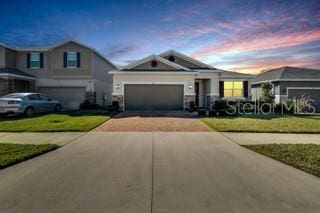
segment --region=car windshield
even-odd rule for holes
[[[24,97],[20,94],[9,94],[1,97],[2,98],[17,98],[18,99]]]

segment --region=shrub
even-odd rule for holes
[[[261,98],[259,99],[263,102],[268,103],[273,103],[275,99],[274,95],[272,93],[272,89],[273,87],[271,83],[262,83],[261,87],[262,91]]]
[[[98,109],[100,108],[98,104],[94,103],[91,103],[87,100],[84,101],[84,102],[80,104],[80,109]]]

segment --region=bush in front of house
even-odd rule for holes
[[[84,102],[80,104],[80,109],[99,109],[100,107],[99,105],[95,103],[91,103],[87,100],[84,101]]]

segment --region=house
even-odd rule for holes
[[[114,65],[96,50],[86,45],[76,41],[71,40],[59,44],[48,47],[30,47],[26,48],[10,47],[0,43],[0,96],[8,93],[19,92],[30,92],[37,91],[48,95],[53,99],[61,102],[64,108],[76,109],[86,99],[103,106],[111,102],[112,80],[112,76],[107,73],[117,67]]]
[[[193,103],[197,107],[204,107],[208,108],[212,106],[214,100],[221,98],[232,99],[250,99],[251,80],[255,77],[252,75],[226,71],[215,68],[200,61],[173,50],[170,50],[159,55],[152,55],[132,63],[117,70],[110,72],[113,76],[113,88],[112,97],[114,101],[118,101],[120,106],[124,110],[187,110]]]
[[[285,100],[294,98],[298,99],[304,96],[313,99],[314,101],[312,104],[319,112],[320,108],[320,70],[294,67],[285,66],[275,69],[261,73],[253,80],[252,85],[252,96],[254,100],[260,99],[261,91],[261,84],[265,82],[270,82],[273,86],[273,93],[275,97],[275,102],[278,103]]]

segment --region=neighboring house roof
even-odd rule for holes
[[[19,70],[12,68],[0,68],[0,76],[13,77],[19,77],[25,79],[34,80],[38,79],[36,77]]]
[[[183,54],[177,51],[173,50],[169,50],[167,51],[158,55],[161,57],[172,56],[176,56],[195,65],[200,66],[197,68],[192,68],[190,69],[195,69],[199,70],[204,69],[206,70],[215,69],[215,68],[211,66],[193,58]]]
[[[304,68],[294,67],[284,66],[286,67],[282,67],[268,71],[261,73],[257,75],[256,79],[254,79],[253,84],[258,84],[263,82],[284,81],[320,81],[320,70]]]
[[[89,49],[99,56],[114,67],[114,68],[118,68],[117,67],[97,50],[96,49],[85,44],[81,42],[74,40],[68,40],[54,45],[48,46],[23,47],[10,47],[4,44],[0,43],[0,45],[13,50],[18,51],[50,51],[61,46],[72,42]]]
[[[151,55],[142,59],[129,64],[121,68],[120,70],[126,71],[130,70],[135,71],[153,71],[151,70],[150,69],[146,70],[134,69],[137,67],[149,61],[153,61],[153,60],[161,62],[173,68],[169,71],[193,71],[189,69],[178,64],[171,62],[168,60],[166,60],[166,59],[156,55]],[[160,71],[162,70],[156,69],[154,71]]]
[[[252,79],[256,77],[255,75],[242,73],[232,71],[220,70],[221,72],[220,77],[224,79]]]

